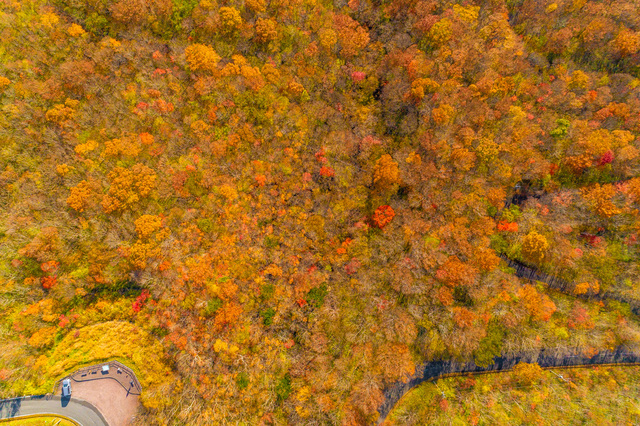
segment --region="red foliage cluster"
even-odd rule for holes
[[[322,166],[320,170],[321,177],[322,176],[327,177],[331,177],[335,176],[335,172],[333,168],[325,166]]]
[[[603,166],[607,164],[610,164],[614,159],[614,155],[612,151],[608,149],[598,160],[597,166]]]
[[[54,276],[48,276],[43,278],[42,278],[41,282],[44,289],[50,289],[55,286],[57,282],[57,278]]]
[[[366,75],[364,72],[360,71],[353,71],[351,75],[352,80],[357,83],[362,81],[365,79]]]
[[[357,272],[361,265],[361,263],[357,258],[353,258],[349,263],[345,265],[345,272],[349,275],[351,275]]]
[[[63,328],[67,326],[70,322],[69,318],[66,316],[62,314],[59,317],[59,321],[58,326],[61,328]]]
[[[149,293],[147,289],[143,289],[141,293],[132,304],[132,308],[135,313],[138,313],[144,305],[146,301],[149,296]]]
[[[497,227],[499,231],[516,232],[518,231],[518,223],[514,222],[510,222],[502,221],[498,223]]]
[[[395,216],[395,213],[392,207],[388,205],[384,205],[377,208],[374,212],[372,219],[374,225],[381,229],[387,225],[392,221]]]

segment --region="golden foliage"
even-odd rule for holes
[[[574,293],[577,295],[585,294],[591,287],[590,283],[586,282],[575,284]]]
[[[54,13],[48,12],[49,13],[44,13],[40,15],[40,22],[42,26],[46,28],[51,29],[56,25],[59,23],[59,16]]]
[[[435,124],[439,125],[443,125],[449,123],[453,118],[455,113],[455,109],[451,105],[445,104],[441,104],[440,106],[432,110],[432,118]]]
[[[479,249],[476,254],[475,262],[479,269],[483,271],[491,271],[497,267],[500,262],[500,258],[495,254],[494,250],[487,248]]]
[[[530,262],[538,264],[542,262],[549,247],[549,243],[545,237],[535,231],[530,231],[524,238],[522,244],[522,255],[524,259]]]
[[[152,134],[145,132],[139,134],[140,143],[143,145],[148,146],[153,144],[154,142],[154,137]]]
[[[7,87],[8,87],[11,82],[9,79],[3,76],[0,76],[0,91],[2,91]]]
[[[376,359],[376,363],[381,369],[385,380],[391,382],[403,379],[411,375],[415,372],[415,365],[412,359],[408,346],[403,344],[389,343],[385,343],[377,350]]]
[[[451,160],[455,167],[459,170],[465,172],[469,170],[475,166],[476,156],[474,152],[472,152],[465,148],[457,148],[452,151]]]
[[[56,347],[49,359],[45,374],[52,379],[61,377],[80,367],[114,359],[118,359],[133,369],[142,385],[144,394],[149,387],[160,385],[171,377],[171,371],[162,357],[163,351],[162,345],[149,334],[134,324],[118,321],[111,321],[70,331]],[[76,332],[81,338],[76,338]]]
[[[594,186],[587,188],[583,188],[581,191],[583,197],[588,202],[595,213],[606,218],[619,214],[621,211],[611,200],[616,193],[615,187],[611,184],[602,185],[596,184]]]
[[[261,43],[267,43],[276,40],[278,36],[277,27],[277,22],[271,19],[258,18],[255,25],[256,36],[256,40]]]
[[[548,321],[556,310],[556,306],[552,300],[548,296],[541,294],[531,285],[524,285],[518,292],[518,296],[532,316],[537,320]]]
[[[239,11],[233,7],[221,7],[219,11],[220,21],[221,28],[223,32],[228,33],[232,33],[238,30],[242,24],[242,19]]]
[[[454,307],[453,310],[454,318],[453,316],[455,322],[458,327],[465,328],[471,327],[474,323],[477,317],[475,313],[463,307]]]
[[[543,372],[542,368],[536,363],[527,363],[521,362],[513,367],[513,372],[516,379],[520,384],[527,385],[531,385],[537,382],[542,378]]]
[[[266,10],[267,0],[245,0],[245,7],[255,12],[263,12]]]
[[[92,140],[87,140],[87,142],[76,145],[77,146],[73,149],[79,155],[83,156],[90,152],[94,150],[98,147],[98,143],[96,141]]]
[[[385,187],[398,183],[400,183],[399,169],[397,164],[390,155],[385,154],[377,160],[374,170],[373,180],[375,184]]]
[[[162,254],[160,248],[156,246],[156,244],[152,242],[144,242],[138,239],[132,246],[125,250],[126,257],[129,263],[134,269],[139,270],[145,269],[147,267],[147,263],[149,259],[158,257]]]
[[[37,331],[30,337],[28,341],[29,345],[33,347],[40,348],[51,345],[54,341],[58,328],[58,327],[53,326],[43,328]]]
[[[580,70],[577,70],[572,73],[569,83],[569,87],[573,88],[586,89],[589,82],[589,78],[587,74]]]
[[[215,51],[212,47],[202,44],[192,44],[185,49],[185,56],[190,69],[194,71],[202,70],[207,71],[211,71],[215,70],[220,59],[219,55]]]
[[[319,31],[318,38],[319,36],[320,45],[326,49],[331,49],[336,44],[338,39],[336,32],[332,29],[328,28],[324,28]]]
[[[47,121],[51,121],[56,123],[61,124],[75,117],[76,111],[77,106],[79,105],[79,101],[70,99],[67,99],[64,104],[57,104],[46,112],[45,117]]]
[[[434,24],[428,32],[428,36],[430,40],[435,46],[439,46],[449,41],[451,37],[452,33],[451,26],[451,22],[448,18],[444,18]]]
[[[92,204],[92,198],[94,197],[95,185],[89,182],[90,181],[83,180],[76,186],[71,188],[69,197],[66,199],[68,206],[72,208],[78,212],[82,212]]]
[[[604,129],[599,129],[592,132],[588,135],[586,140],[580,142],[585,146],[586,153],[591,156],[599,156],[612,149],[612,146],[614,142],[614,137],[608,130]]]
[[[452,10],[453,8],[454,13],[458,15],[461,19],[467,22],[472,23],[476,22],[479,16],[480,6],[474,6],[470,5],[465,7],[458,4],[454,4]]]
[[[581,155],[573,156],[569,156],[564,158],[564,163],[572,172],[577,174],[582,172],[583,170],[592,165],[593,161],[591,155],[587,154],[583,154]]]
[[[304,86],[303,86],[299,83],[295,81],[291,81],[288,85],[287,89],[289,93],[293,96],[297,97],[302,95],[304,92]]]
[[[638,203],[640,203],[640,178],[634,178],[628,181],[628,192],[629,196],[633,202]]]
[[[619,32],[615,39],[613,40],[613,44],[618,51],[621,56],[627,56],[634,55],[640,51],[640,32],[634,32],[626,29]]]
[[[151,215],[146,214],[139,217],[135,222],[136,231],[139,238],[145,238],[149,237],[152,233],[161,228],[162,222],[161,218],[159,216]]]
[[[66,176],[67,174],[71,172],[72,169],[73,168],[68,165],[64,163],[62,164],[58,164],[56,167],[56,173],[62,176]]]
[[[141,149],[137,142],[128,138],[116,138],[105,142],[105,148],[102,155],[112,157],[121,156],[136,157],[140,153]]]
[[[262,76],[261,70],[257,67],[253,67],[245,65],[240,68],[240,73],[245,79],[246,84],[251,90],[256,91],[260,90],[264,86],[265,82]]]
[[[74,37],[78,37],[83,35],[86,33],[83,28],[79,25],[74,23],[68,27],[67,32],[70,36]]]
[[[108,175],[111,184],[107,195],[103,196],[102,205],[106,213],[109,213],[114,211],[132,207],[139,202],[141,198],[148,196],[155,188],[156,182],[156,175],[154,171],[141,163],[137,163],[129,169],[121,167],[115,167]]]
[[[368,31],[357,22],[347,15],[337,14],[334,17],[334,23],[338,34],[338,38],[342,47],[341,54],[347,57],[351,57],[363,49],[369,44],[370,38]],[[321,35],[321,45],[325,45]],[[331,40],[325,40],[328,42]]]

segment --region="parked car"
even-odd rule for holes
[[[64,379],[62,383],[62,396],[65,397],[69,397],[71,396],[71,392],[70,379]]]

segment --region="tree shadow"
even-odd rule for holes
[[[0,402],[0,419],[8,418],[13,417],[19,412],[21,405],[22,399],[17,398],[17,399],[6,400]]]

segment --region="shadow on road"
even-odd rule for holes
[[[63,396],[65,397],[61,397],[61,403],[62,407],[66,407],[69,403],[71,398],[70,396]]]
[[[14,399],[0,402],[0,418],[7,418],[15,416],[19,412],[21,404],[21,399]]]

